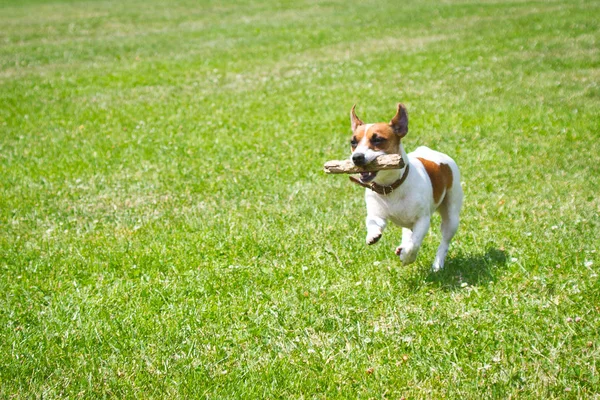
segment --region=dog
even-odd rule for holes
[[[350,111],[352,135],[350,143],[352,148],[351,159],[354,165],[362,167],[367,165],[380,155],[389,154],[399,154],[405,162],[404,168],[360,173],[360,179],[350,177],[354,182],[366,188],[365,198],[367,211],[366,224],[367,233],[366,243],[371,246],[379,241],[389,220],[402,227],[402,240],[395,252],[400,258],[403,265],[413,263],[416,259],[423,240],[429,229],[432,214],[437,211],[441,216],[441,226],[442,240],[439,246],[431,269],[436,272],[443,268],[451,240],[457,231],[463,198],[459,169],[454,160],[447,155],[422,146],[407,155],[401,141],[408,134],[408,119],[406,107],[399,103],[396,114],[389,123],[378,123],[366,124],[357,117],[354,105]]]

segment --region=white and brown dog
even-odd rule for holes
[[[405,166],[400,169],[361,173],[360,180],[352,179],[357,183],[367,188],[365,196],[367,211],[366,223],[367,233],[366,242],[370,245],[375,243],[381,238],[388,220],[402,227],[402,241],[395,251],[404,265],[414,262],[422,242],[429,228],[432,214],[436,211],[440,212],[442,238],[432,269],[437,271],[443,268],[450,242],[458,227],[463,197],[458,166],[453,159],[444,154],[422,146],[407,155],[400,140],[408,133],[408,119],[405,106],[399,103],[397,112],[390,123],[365,124],[356,116],[354,105],[351,110],[351,126],[353,133],[351,141],[352,151],[351,159],[356,166],[364,166],[373,161],[377,156],[385,154],[399,154],[405,162]]]

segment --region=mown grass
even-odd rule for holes
[[[454,1],[278,2],[38,1],[5,1],[0,7],[0,398],[599,398],[599,305],[600,75],[598,1]],[[440,235],[434,225],[416,264],[403,268],[393,253],[401,231],[392,227],[376,247],[365,247],[363,191],[343,178],[323,175],[322,162],[348,156],[349,107],[357,101],[359,116],[370,122],[390,119],[399,100],[409,106],[410,131],[404,143],[408,150],[424,144],[454,156],[461,168],[466,198],[460,227],[443,273],[428,272]]]

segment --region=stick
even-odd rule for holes
[[[367,165],[362,167],[355,166],[351,160],[334,160],[326,162],[324,166],[324,171],[329,174],[350,174],[364,172],[369,172],[382,170],[399,169],[404,167],[405,163],[401,156],[396,154],[385,155],[379,156],[373,161]]]

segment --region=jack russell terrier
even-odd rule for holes
[[[353,134],[351,141],[352,151],[351,160],[357,166],[365,166],[382,154],[400,154],[406,165],[401,169],[388,170],[360,173],[360,179],[350,177],[354,182],[367,188],[365,196],[367,210],[366,225],[367,230],[366,243],[370,245],[374,244],[381,238],[388,220],[402,227],[402,241],[395,251],[405,265],[415,261],[420,247],[429,228],[432,214],[436,211],[440,212],[442,238],[432,268],[435,272],[443,268],[450,242],[458,227],[463,197],[458,166],[453,159],[444,154],[422,146],[407,155],[400,140],[408,133],[408,119],[405,105],[398,104],[397,112],[390,123],[365,124],[355,115],[355,105],[351,110],[351,127]]]

